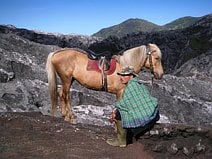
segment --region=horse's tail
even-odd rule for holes
[[[51,60],[52,60],[52,56],[53,56],[55,52],[51,52],[48,56],[47,58],[46,67],[47,74],[48,80],[49,89],[50,93],[50,97],[52,109],[52,115],[54,116],[56,112],[57,102],[58,102],[57,98],[58,100],[57,87],[57,81],[56,72]]]

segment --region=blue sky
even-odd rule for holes
[[[178,18],[189,16],[199,17],[212,13],[212,0],[0,0],[0,24],[11,24],[19,28],[23,28],[37,30],[54,33],[70,34],[75,33],[75,34],[90,35],[99,31],[100,29],[112,26],[120,23],[130,18],[137,18],[144,19],[159,25],[164,25]]]

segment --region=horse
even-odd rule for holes
[[[84,50],[72,48],[68,48],[59,50],[49,53],[46,64],[46,68],[48,79],[48,83],[49,87],[52,110],[51,109],[52,116],[55,116],[57,104],[58,99],[60,99],[61,111],[64,120],[72,123],[76,123],[76,117],[73,112],[71,108],[70,97],[70,90],[72,83],[76,80],[83,86],[90,89],[97,90],[101,91],[102,87],[102,73],[95,71],[88,71],[86,68],[89,59],[86,52]],[[129,65],[134,67],[135,73],[139,73],[143,67],[151,69],[155,79],[161,79],[163,75],[163,69],[161,61],[162,55],[159,47],[155,44],[142,45],[132,48],[125,51],[120,55],[116,55],[115,58],[117,61],[115,65],[115,70],[113,74],[107,75],[107,91],[116,95],[117,100],[121,99],[125,86],[120,82],[120,78],[117,74],[123,66]],[[59,76],[62,85],[59,91],[57,85],[57,77]]]

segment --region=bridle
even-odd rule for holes
[[[144,66],[149,58],[150,70],[151,74],[154,75],[154,68],[152,60],[152,55],[153,51],[150,51],[150,50],[149,46],[146,46],[146,56],[147,54],[146,59],[144,64]]]
[[[147,54],[146,59],[144,64],[144,66],[149,58],[150,71],[152,75],[151,78],[151,94],[153,89],[154,74],[154,68],[152,60],[152,55],[153,51],[150,51],[150,50],[149,46],[146,46],[146,56]]]

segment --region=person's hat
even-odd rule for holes
[[[133,66],[123,66],[121,72],[119,72],[116,74],[123,76],[128,75],[139,76],[135,73],[134,68]]]

